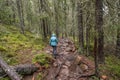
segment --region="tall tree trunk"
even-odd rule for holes
[[[65,37],[67,37],[67,22],[66,24],[67,20],[67,4],[66,0],[64,0],[64,5],[63,3],[64,9],[64,27],[65,33]]]
[[[18,12],[20,22],[21,32],[23,35],[24,33],[24,21],[22,11],[21,4],[22,6],[21,2],[23,1],[19,0],[16,0],[17,4]]]
[[[12,18],[13,20],[12,21],[15,26],[16,20],[16,14],[14,4],[15,4],[13,0],[11,0],[12,9],[13,15],[12,13]]]
[[[56,29],[55,27],[56,30],[55,31],[58,38],[59,36],[59,32],[58,19],[58,12],[57,8],[59,7],[56,7],[60,4],[58,4],[58,0],[54,0],[54,4],[55,16],[55,22],[56,20],[55,25]]]
[[[79,44],[82,54],[84,51],[84,43],[83,30],[83,14],[82,7],[82,3],[78,2],[77,3],[77,8],[78,14],[77,12],[78,17],[77,15],[78,19],[78,24],[79,38]]]
[[[89,25],[86,23],[87,24],[86,29],[86,53],[88,57],[90,54],[90,48],[89,50],[90,46],[90,25]]]
[[[100,63],[104,63],[105,59],[103,50],[104,46],[104,38],[103,25],[103,0],[96,0],[95,5],[95,18],[96,16],[95,22],[96,20],[95,24],[96,22],[95,27],[97,28],[98,36],[98,40],[97,38],[98,42],[98,62]]]
[[[118,6],[117,4],[118,8],[118,24],[117,35],[116,48],[116,55],[119,59],[120,57],[120,0],[118,2]]]
[[[40,19],[40,25],[42,32],[43,40],[46,40],[47,36],[46,31],[46,19],[44,17]],[[39,13],[42,14],[43,14],[44,10],[45,12],[44,7],[44,0],[38,0],[40,6],[39,7]]]
[[[98,53],[98,47],[97,34],[96,36],[95,34],[94,41],[94,57],[95,69],[95,74],[98,78],[99,77],[99,73],[98,60],[98,55],[97,57]],[[94,29],[96,30],[96,28]],[[96,35],[96,31],[95,32]]]
[[[74,30],[75,24],[75,17],[74,19],[75,13],[75,1],[71,0],[72,6],[72,29],[71,30],[72,34],[71,37],[72,35],[74,42],[75,40],[75,28]]]
[[[25,26],[24,17],[24,13],[23,2],[24,1],[20,0],[21,7],[21,11],[22,19],[23,26]]]
[[[46,29],[46,19],[44,19],[46,18],[42,19],[42,23],[43,31],[44,40],[46,40],[47,36]]]

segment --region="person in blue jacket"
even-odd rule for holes
[[[57,52],[56,48],[57,49],[58,40],[55,34],[52,34],[51,38],[50,39],[50,46],[54,47],[53,48],[53,55],[56,59]]]

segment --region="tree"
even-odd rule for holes
[[[95,28],[97,29],[95,29],[98,35],[97,36],[97,44],[98,42],[97,47],[97,51],[98,55],[97,53],[98,59],[99,64],[100,63],[104,63],[105,59],[103,50],[104,44],[104,38],[103,25],[103,0],[96,0],[95,5]]]
[[[24,31],[24,22],[23,9],[22,0],[16,0],[18,11],[19,18],[20,22],[21,33],[24,34],[25,34]]]
[[[83,52],[84,46],[84,42],[83,29],[83,14],[82,7],[82,3],[78,1],[77,4],[77,10],[78,14],[77,12],[78,24],[78,30],[79,34],[78,32],[79,38],[79,44],[81,51],[82,52]]]
[[[58,11],[58,7],[59,3],[58,5],[59,1],[58,0],[54,0],[54,6],[55,18],[55,31],[57,36],[59,37],[59,28],[58,23],[59,25],[58,17],[58,13],[59,15]]]
[[[118,22],[117,35],[116,48],[116,55],[119,59],[120,57],[120,5],[119,7],[120,3],[120,0],[118,0]]]

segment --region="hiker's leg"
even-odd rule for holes
[[[55,46],[53,46],[53,54],[55,57]]]

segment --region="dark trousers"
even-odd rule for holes
[[[52,46],[53,48],[53,55],[56,56],[57,52],[56,48],[57,50],[57,47],[56,46]]]

